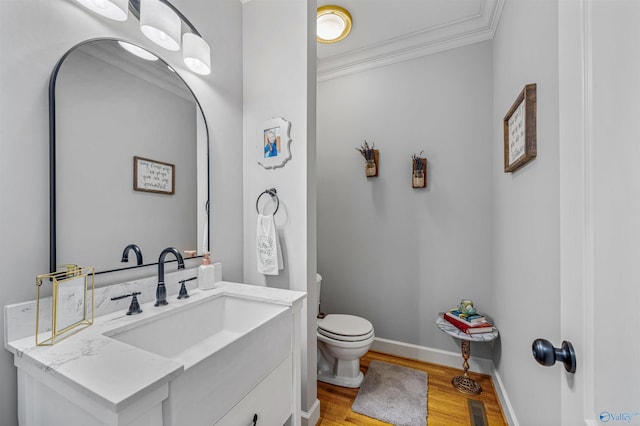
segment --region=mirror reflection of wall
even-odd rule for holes
[[[208,168],[206,127],[197,103],[184,83],[161,61],[148,61],[138,58],[123,50],[113,40],[99,40],[82,45],[71,53],[61,66],[56,83],[56,246],[57,264],[71,263],[95,266],[97,271],[116,269],[135,265],[135,258],[128,263],[120,263],[123,248],[133,242],[141,247],[146,264],[156,262],[159,254],[165,247],[172,246],[182,251],[195,250],[202,255],[208,234],[205,206],[208,199]],[[175,165],[175,193],[171,195],[133,190],[133,156],[145,158]]]

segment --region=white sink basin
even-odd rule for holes
[[[273,303],[257,301],[236,296],[221,294],[187,304],[105,333],[108,337],[183,364],[184,372],[169,383],[169,394],[162,404],[163,426],[204,425],[214,424],[291,353],[292,325],[290,307]]]
[[[220,295],[173,310],[137,323],[108,332],[107,336],[139,348],[183,363],[185,370],[273,318],[288,309],[284,306],[226,295]]]

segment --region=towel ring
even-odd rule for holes
[[[270,195],[271,197],[275,197],[277,204],[275,210],[273,214],[274,216],[277,212],[279,207],[279,197],[277,196],[277,192],[275,188],[269,188],[271,189],[267,189],[261,193],[258,197],[256,201],[256,210],[259,215],[260,211],[258,205],[259,205],[259,201],[262,196],[266,194]]]

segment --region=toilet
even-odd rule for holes
[[[360,358],[369,351],[374,339],[374,330],[372,324],[367,320],[357,316],[342,314],[329,314],[321,318],[317,317],[317,336],[318,380],[335,385],[352,388],[359,388],[364,377],[360,369]],[[317,313],[320,317],[320,293],[322,277],[317,273],[316,294],[318,302]]]

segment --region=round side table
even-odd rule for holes
[[[490,342],[496,339],[499,334],[495,326],[493,331],[488,333],[468,334],[459,329],[439,315],[436,320],[436,324],[440,330],[456,338],[461,340],[461,349],[463,360],[463,365],[464,375],[453,377],[451,382],[454,387],[463,393],[476,395],[482,392],[481,386],[474,380],[469,377],[468,372],[469,367],[468,360],[470,356],[470,342]]]

